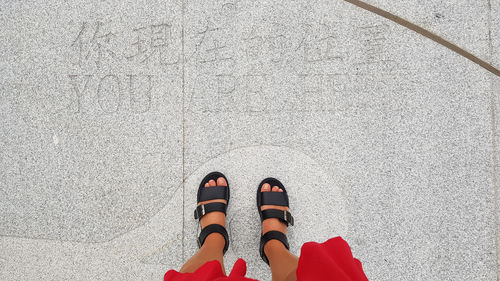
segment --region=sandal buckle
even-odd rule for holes
[[[287,221],[288,221],[287,218],[287,212],[288,211],[284,210],[284,220]]]
[[[198,206],[195,211],[194,214],[195,219],[201,219],[206,213],[204,205],[200,205],[202,206]],[[201,213],[200,211],[201,209]]]

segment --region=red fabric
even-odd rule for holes
[[[229,281],[258,281],[258,280],[246,278],[245,276],[247,268],[246,267],[246,262],[242,259],[238,259],[234,265],[232,270],[229,276],[225,276],[223,272],[220,264],[217,260],[211,261],[206,263],[193,273],[180,273],[174,270],[171,270],[166,273],[164,277],[164,281]]]
[[[324,280],[347,281],[366,281],[368,280],[363,271],[361,262],[353,257],[349,245],[340,237],[335,237],[323,243],[310,242],[306,243],[302,246],[298,267],[296,272],[298,281],[313,281]],[[163,281],[257,281],[245,277],[246,271],[246,264],[244,260],[238,259],[233,268],[229,276],[225,276],[218,261],[211,261],[206,263],[193,273],[179,273],[175,270],[171,270],[166,273]]]
[[[298,281],[323,280],[350,281],[368,281],[363,271],[361,262],[353,257],[349,246],[346,241],[339,237],[335,237],[321,244],[314,242],[305,243],[302,247],[298,267],[296,272]]]

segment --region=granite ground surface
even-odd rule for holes
[[[500,78],[446,47],[383,17],[341,0],[289,1],[210,0],[56,1],[1,1],[0,7],[0,280],[161,280],[168,269],[178,269],[197,249],[195,238],[199,229],[193,217],[197,186],[205,174],[217,169],[228,176],[232,197],[227,219],[232,244],[225,258],[228,271],[239,256],[248,260],[248,277],[270,280],[269,269],[258,257],[259,221],[254,201],[257,184],[266,176],[278,177],[288,189],[296,224],[289,232],[292,251],[299,254],[302,242],[321,241],[339,235],[349,242],[370,280],[499,280],[499,213]],[[500,69],[500,0],[416,1],[370,0],[366,2],[417,24]]]

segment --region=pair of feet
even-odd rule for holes
[[[262,235],[270,231],[279,231],[286,235],[287,228],[286,224],[276,218],[267,218],[262,223]],[[207,214],[201,218],[200,222],[202,229],[209,225],[213,224],[217,224],[221,225],[225,227],[226,215],[221,212],[212,212]],[[205,183],[203,187],[227,186],[226,180],[222,177],[218,177],[216,181],[212,179]],[[268,183],[264,183],[261,189],[261,192],[283,192],[283,190],[277,186],[272,186]],[[260,210],[275,209],[289,211],[288,207],[273,205],[263,205]],[[227,204],[227,201],[222,199],[216,199],[214,200],[209,200],[198,203],[198,206],[204,205],[210,203],[215,203],[215,202]],[[214,233],[213,235],[218,235]]]

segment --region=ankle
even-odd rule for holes
[[[284,245],[280,241],[276,240],[269,240],[264,247],[264,251],[266,255],[269,259],[272,256],[276,255],[280,255],[284,253],[288,252],[288,251]]]
[[[214,250],[219,250],[222,252],[224,248],[225,244],[225,240],[224,238],[221,234],[217,233],[210,233],[212,234],[208,235],[202,247],[202,251],[204,249],[213,251]]]

